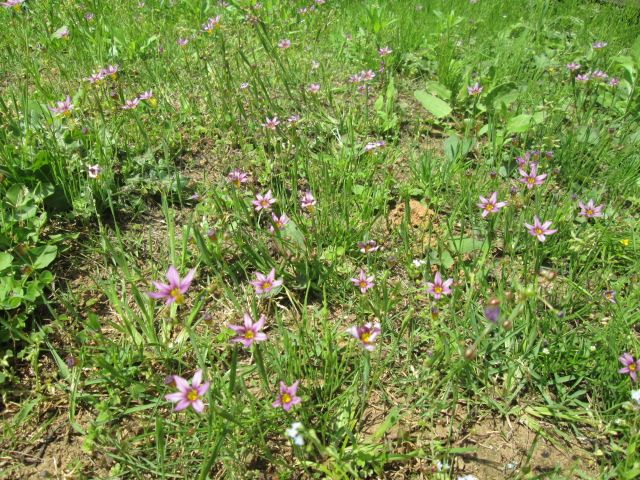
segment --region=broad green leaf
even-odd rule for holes
[[[448,103],[444,101],[439,98],[432,95],[423,90],[418,90],[414,92],[415,98],[420,102],[423,107],[433,115],[438,118],[442,118],[447,116],[451,113],[452,109]]]
[[[45,268],[52,263],[55,258],[57,254],[57,247],[52,245],[47,245],[45,246],[39,247],[32,249],[30,253],[37,257],[32,265],[34,269],[40,269]]]
[[[523,133],[527,131],[544,120],[544,115],[542,112],[538,112],[532,115],[528,114],[524,114],[518,115],[510,119],[507,123],[507,130],[512,133]]]
[[[12,255],[6,252],[0,252],[0,271],[2,271],[10,267],[13,259]]]
[[[426,91],[430,92],[436,95],[440,98],[444,100],[451,100],[451,91],[445,86],[438,82],[429,80],[426,83]]]

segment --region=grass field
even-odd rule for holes
[[[134,1],[6,0],[0,8],[0,478],[121,479],[633,479],[640,476],[640,371],[640,7],[574,0],[287,0],[162,0]]]

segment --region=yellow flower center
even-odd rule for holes
[[[261,200],[260,205],[264,208],[266,208],[270,206],[269,202],[266,200]]]
[[[187,399],[192,402],[198,400],[199,396],[198,390],[194,388],[189,391],[187,395]]]
[[[263,290],[267,290],[271,289],[272,285],[271,282],[266,281],[262,283],[261,287]]]
[[[434,292],[438,294],[439,294],[443,292],[443,288],[439,286],[435,286],[434,288]]]
[[[184,303],[184,296],[180,289],[178,288],[174,288],[170,293],[170,295],[174,298],[176,303],[180,304]]]
[[[595,212],[591,209],[588,209],[586,212],[587,215],[593,215],[594,213]]]
[[[530,184],[534,184],[535,182],[535,178],[531,177],[530,176],[527,180],[528,183]]]
[[[359,283],[359,286],[362,288],[366,288],[368,285],[367,281],[363,280],[362,279]]]
[[[538,228],[535,229],[535,233],[538,235],[542,235],[543,233],[542,229],[538,227]]]
[[[281,402],[285,404],[288,403],[290,403],[292,399],[290,395],[286,393],[284,393],[281,397]]]
[[[363,332],[360,337],[361,341],[364,343],[370,343],[370,339],[371,335],[369,332]]]
[[[631,363],[628,368],[629,368],[630,371],[634,371],[638,368],[637,367],[636,363]]]
[[[253,339],[255,336],[255,332],[254,334],[253,330],[247,330],[244,335],[244,338],[249,339]]]
[[[494,205],[489,203],[485,207],[486,210],[490,212],[494,210]]]
[[[63,112],[63,115],[66,116],[71,116],[71,111],[69,110],[67,110]]]

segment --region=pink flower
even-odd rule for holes
[[[157,299],[166,298],[166,306],[175,303],[180,304],[184,303],[184,295],[188,290],[195,275],[196,270],[192,268],[182,280],[177,271],[173,265],[171,265],[168,270],[166,276],[169,282],[168,284],[153,281],[153,283],[157,291],[155,292],[148,292],[147,295],[152,298]]]
[[[522,178],[519,179],[520,182],[525,184],[528,189],[532,189],[535,185],[539,185],[543,184],[548,174],[542,174],[538,175],[538,167],[537,163],[531,162],[531,169],[529,174],[523,169],[519,167],[519,172]]]
[[[302,199],[301,200],[301,208],[304,210],[309,211],[313,211],[317,203],[311,191],[306,191],[303,195]]]
[[[252,203],[256,212],[260,212],[261,210],[270,211],[273,204],[276,203],[276,199],[272,197],[272,192],[270,189],[266,194],[262,195],[263,194],[257,194],[256,199],[252,201]]]
[[[146,91],[139,95],[138,98],[140,101],[144,101],[149,100],[153,98],[153,91],[151,90],[147,91]]]
[[[386,146],[386,142],[383,140],[378,140],[380,141],[371,142],[367,143],[364,148],[365,152],[368,152],[383,148]]]
[[[577,70],[581,68],[581,65],[575,62],[570,62],[572,63],[568,63],[566,66],[567,69],[572,72]]]
[[[269,229],[270,233],[274,233],[276,228],[278,229],[276,230],[283,230],[290,220],[287,215],[283,213],[279,218],[275,213],[272,213],[272,218],[273,224]]]
[[[119,70],[119,65],[115,64],[117,65],[110,65],[99,72],[99,76],[100,74],[104,79],[108,76],[114,77],[118,75],[117,74]]]
[[[476,205],[483,210],[482,215],[483,217],[487,217],[490,213],[496,213],[505,206],[507,205],[507,202],[501,201],[503,202],[497,202],[497,192],[493,192],[488,199],[480,195],[480,202]]]
[[[278,42],[278,46],[279,48],[284,50],[290,48],[291,44],[291,41],[288,39],[283,39]]]
[[[126,100],[124,105],[121,108],[124,110],[129,110],[134,109],[139,105],[140,101],[138,98],[135,98],[131,100]]]
[[[222,16],[218,15],[215,17],[207,19],[209,20],[202,26],[202,30],[207,33],[211,34],[215,29],[220,28],[220,23],[221,17]]]
[[[102,168],[97,164],[96,165],[92,165],[87,168],[88,174],[89,177],[94,179],[99,177],[102,172]]]
[[[449,295],[453,292],[450,287],[453,283],[453,278],[450,278],[443,282],[440,272],[439,271],[435,273],[434,282],[427,282],[426,284],[428,288],[426,293],[432,294],[436,300],[440,299],[444,295]]]
[[[609,86],[613,87],[617,86],[620,82],[620,81],[618,78],[612,77],[608,83]]]
[[[478,95],[483,91],[483,87],[479,85],[478,81],[474,85],[470,86],[467,87],[468,93],[470,96],[474,96]]]
[[[70,32],[67,26],[63,26],[55,32],[54,32],[53,36],[56,38],[61,39],[68,39],[70,35]]]
[[[594,201],[591,199],[586,205],[580,201],[579,206],[581,210],[579,213],[580,216],[584,216],[588,218],[603,217],[602,211],[604,207],[603,204],[596,206],[594,205]]]
[[[363,81],[368,81],[373,79],[377,75],[371,70],[367,70],[369,71],[364,71],[360,73],[362,80]]]
[[[590,78],[588,74],[578,74],[577,76],[576,74],[575,80],[581,82],[586,82],[590,80]]]
[[[98,73],[94,73],[90,75],[90,77],[85,78],[85,80],[92,84],[96,84],[102,81],[105,77],[99,72]]]
[[[378,49],[378,54],[382,57],[386,56],[392,53],[392,50],[387,46]]]
[[[239,169],[235,169],[230,172],[227,176],[228,181],[234,185],[239,188],[243,183],[247,183],[249,179],[249,174]]]
[[[296,114],[292,115],[287,119],[287,122],[290,127],[299,122],[301,118],[300,115]]]
[[[536,215],[534,218],[534,224],[532,225],[525,223],[525,226],[528,230],[531,235],[536,237],[540,242],[544,242],[546,239],[546,235],[550,235],[556,233],[558,229],[550,229],[551,223],[553,222],[549,221],[542,223]]]
[[[374,240],[369,240],[365,242],[360,242],[359,241],[358,246],[361,252],[367,254],[379,250],[379,246],[378,246],[376,241]]]
[[[259,272],[255,272],[256,279],[250,282],[254,287],[257,295],[261,295],[270,293],[274,289],[282,285],[283,281],[281,279],[275,280],[275,268],[270,271],[268,275],[265,275]]]
[[[608,44],[608,42],[604,41],[598,41],[594,43],[593,43],[592,47],[595,49],[600,49],[605,48]]]
[[[374,343],[377,338],[381,332],[380,323],[377,322],[374,324],[370,322],[362,326],[357,327],[355,326],[350,328],[346,331],[350,334],[355,338],[360,341],[361,345],[368,351],[373,351],[375,347]]]
[[[315,94],[319,92],[321,87],[320,88],[320,84],[314,83],[309,86],[308,89],[309,92]]]
[[[0,6],[2,6],[6,8],[14,8],[15,10],[19,10],[23,4],[25,0],[7,0],[7,1],[0,3]]]
[[[210,386],[210,382],[202,383],[202,369],[195,372],[190,385],[186,379],[174,374],[172,378],[179,392],[177,392],[165,395],[165,399],[178,404],[175,407],[175,411],[181,411],[191,406],[197,413],[202,413],[205,406],[201,399],[206,393]]]
[[[638,379],[637,374],[640,367],[640,359],[636,360],[634,358],[631,354],[627,353],[623,353],[619,358],[620,363],[622,363],[623,368],[619,369],[619,373],[624,374],[628,374],[635,383]]]
[[[56,102],[56,107],[49,107],[49,110],[57,115],[67,116],[71,115],[71,111],[75,108],[72,102],[71,97],[67,95],[66,99],[64,101],[60,101]]]
[[[296,380],[291,386],[287,386],[284,382],[280,381],[280,390],[279,394],[277,398],[272,404],[273,408],[281,407],[288,412],[292,406],[301,403],[302,399],[296,395],[299,384],[299,380]]]
[[[590,76],[591,78],[597,80],[601,80],[603,81],[608,79],[609,78],[608,74],[601,70],[596,70],[592,72],[591,71]]]
[[[276,128],[280,123],[277,116],[275,116],[271,119],[270,120],[267,116],[266,118],[266,122],[262,124],[263,127],[272,130],[276,130]]]
[[[350,279],[352,283],[356,286],[360,288],[361,293],[365,293],[371,288],[375,286],[374,280],[375,276],[367,276],[367,275],[364,269],[360,269],[360,272],[358,277]]]
[[[227,326],[234,331],[238,335],[231,340],[231,342],[241,343],[248,348],[255,342],[261,342],[267,340],[267,335],[260,331],[263,329],[266,319],[262,314],[258,321],[254,323],[252,318],[248,313],[244,313],[244,325],[240,326],[232,325]]]
[[[186,38],[178,38],[176,42],[178,46],[185,46],[188,44],[189,40]]]

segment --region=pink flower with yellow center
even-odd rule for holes
[[[273,116],[275,117],[271,118],[266,117],[266,121],[262,125],[264,128],[272,130],[276,130],[277,126],[281,123],[280,122],[277,116]]]
[[[210,382],[202,383],[202,369],[195,372],[190,385],[187,380],[177,375],[173,375],[172,379],[179,391],[177,392],[165,395],[165,399],[176,404],[174,411],[182,411],[190,406],[198,413],[202,413],[205,407],[202,398],[206,393],[210,386]]]
[[[522,178],[519,179],[520,182],[525,184],[528,189],[532,189],[534,186],[543,184],[548,174],[542,174],[538,175],[538,167],[537,163],[531,163],[531,169],[529,174],[523,169],[519,167],[519,172]]]
[[[180,304],[184,303],[184,295],[188,290],[195,275],[195,269],[191,269],[183,279],[181,279],[175,267],[171,264],[166,275],[169,282],[166,284],[159,282],[152,282],[157,290],[156,292],[148,292],[147,295],[152,298],[157,299],[166,299],[166,305],[169,305],[173,303]]]
[[[358,242],[358,247],[362,253],[366,254],[371,253],[376,251],[380,248],[375,240],[367,240],[369,241]]]
[[[281,279],[275,280],[275,267],[266,275],[259,272],[255,272],[256,279],[250,282],[254,287],[257,295],[262,295],[270,293],[274,289],[283,285],[283,281]]]
[[[313,195],[311,191],[306,191],[303,195],[301,201],[301,207],[302,209],[310,212],[314,210],[315,207],[317,202]]]
[[[487,198],[480,196],[480,203],[477,204],[478,207],[482,209],[482,217],[486,217],[490,214],[499,212],[499,211],[508,204],[504,201],[498,202],[497,199],[497,192],[494,192]]]
[[[356,327],[357,326],[352,327],[347,330],[347,333],[351,334],[353,337],[360,341],[362,347],[369,351],[373,351],[375,347],[374,343],[381,332],[380,323],[376,322],[375,324],[370,322],[364,325]]]
[[[248,313],[244,313],[244,325],[239,326],[235,325],[228,325],[228,327],[234,331],[238,335],[230,340],[233,342],[241,343],[248,348],[255,342],[261,342],[267,340],[267,335],[261,331],[264,327],[266,319],[262,314],[258,321],[254,323],[252,318]]]
[[[427,282],[427,292],[434,296],[436,300],[440,299],[444,295],[450,295],[452,292],[451,288],[450,288],[453,283],[453,277],[443,281],[439,271],[435,273],[434,282]]]
[[[640,370],[640,359],[636,360],[630,353],[624,353],[619,357],[619,361],[623,364],[623,368],[619,369],[619,373],[624,374],[628,374],[635,383],[638,379],[638,373]]]
[[[287,412],[295,405],[301,403],[302,399],[297,396],[297,391],[299,384],[300,380],[296,380],[291,386],[287,386],[284,382],[280,381],[280,390],[279,394],[277,398],[271,405],[275,408],[281,407]]]
[[[604,208],[604,204],[596,206],[594,200],[590,199],[586,205],[580,201],[579,204],[580,210],[579,215],[589,218],[603,217],[602,211]]]
[[[350,280],[354,285],[358,287],[363,294],[367,292],[371,288],[375,287],[374,279],[375,279],[374,275],[368,277],[364,269],[360,269],[359,277],[351,278]]]
[[[48,107],[51,112],[57,115],[62,116],[70,116],[73,109],[75,108],[72,102],[71,97],[67,95],[64,101],[60,101],[56,102],[56,106],[52,107]]]
[[[525,226],[528,230],[531,235],[536,237],[540,242],[544,242],[546,240],[546,236],[556,233],[558,229],[549,229],[552,223],[551,221],[547,221],[543,223],[540,221],[539,217],[535,216],[534,219],[534,224],[532,225],[525,223]]]
[[[284,229],[290,220],[288,216],[284,213],[279,217],[274,213],[272,213],[272,219],[273,225],[270,226],[269,231],[273,234],[277,228],[279,231]]]
[[[256,212],[259,212],[263,210],[270,211],[273,204],[276,203],[276,199],[274,198],[270,189],[266,194],[262,195],[263,194],[257,194],[255,200],[252,201],[252,203]]]
[[[239,188],[243,183],[247,183],[249,179],[249,174],[239,169],[234,169],[236,170],[231,171],[227,176],[228,181],[234,185]]]

